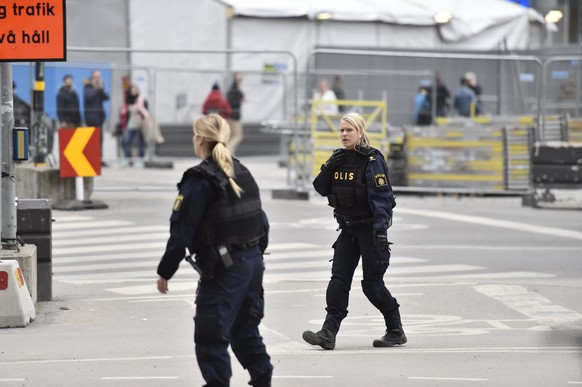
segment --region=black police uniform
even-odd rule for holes
[[[356,147],[356,150],[348,150],[346,161],[333,171],[323,168],[313,183],[315,190],[323,196],[327,196],[330,206],[334,207],[334,214],[341,228],[341,233],[333,246],[334,250],[331,279],[326,292],[327,314],[323,328],[335,336],[339,330],[342,320],[347,316],[348,310],[349,293],[354,273],[361,255],[363,272],[362,289],[367,298],[383,315],[388,329],[401,329],[401,319],[399,311],[399,305],[384,284],[383,277],[389,265],[390,251],[379,251],[375,248],[374,239],[377,231],[385,231],[391,225],[393,208],[395,204],[392,188],[388,179],[388,167],[381,153],[375,148]]]
[[[202,374],[208,386],[228,386],[232,374],[228,349],[229,344],[242,366],[249,371],[251,378],[250,384],[254,386],[269,386],[273,368],[258,328],[264,312],[264,303],[262,282],[264,269],[262,255],[268,243],[268,221],[261,207],[259,191],[254,178],[244,166],[234,159],[234,170],[237,183],[244,191],[241,198],[236,197],[225,175],[211,157],[185,172],[179,185],[179,194],[174,204],[171,218],[170,235],[165,252],[158,267],[158,275],[169,280],[177,270],[185,254],[185,249],[196,255],[196,262],[210,271],[210,278],[201,278],[197,291],[194,336],[197,360]],[[211,252],[216,245],[227,245],[233,265],[227,269]]]

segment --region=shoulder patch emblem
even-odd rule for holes
[[[374,177],[376,188],[385,187],[388,185],[388,179],[387,179],[385,174],[383,173],[379,173],[381,174],[376,174]]]
[[[177,212],[180,211],[183,201],[184,198],[183,195],[179,194],[175,200],[173,207],[173,212]]]
[[[369,161],[375,161],[376,160],[374,156],[370,156],[369,159]]]

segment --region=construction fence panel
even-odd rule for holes
[[[569,56],[555,56],[547,58],[544,62],[543,67],[544,74],[542,107],[544,117],[543,128],[543,136],[540,137],[540,141],[580,141],[579,124],[582,120],[582,55],[573,55]]]
[[[578,144],[582,143],[582,118],[572,118],[567,116],[565,119],[565,123],[566,141]]]
[[[386,99],[388,106],[388,121],[392,126],[413,125],[414,98],[421,85],[436,84],[433,74],[438,74],[444,86],[448,89],[450,96],[445,116],[454,117],[458,115],[453,106],[453,96],[460,87],[460,80],[467,72],[473,72],[482,90],[480,98],[483,107],[481,115],[491,116],[502,115],[537,115],[539,111],[539,93],[541,89],[542,65],[540,60],[532,56],[455,53],[401,51],[318,49],[313,51],[308,66],[308,73],[314,75],[310,85],[315,88],[321,71],[328,72],[327,79],[331,81],[333,73],[343,75],[346,94],[348,99],[358,99],[358,95],[362,93],[364,99]],[[398,71],[404,74],[415,72],[423,72],[428,74],[418,77],[398,75]],[[393,72],[396,76],[382,75],[382,72]],[[369,74],[364,78],[357,74]]]
[[[408,182],[412,187],[457,189],[485,192],[496,192],[510,190],[527,190],[529,186],[530,167],[529,156],[533,133],[534,117],[499,117],[493,118],[473,118],[442,120],[439,126],[419,127],[407,127],[406,147]]]

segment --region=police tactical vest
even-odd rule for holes
[[[365,172],[370,156],[380,152],[373,148],[369,148],[356,151],[348,151],[348,156],[344,164],[339,167],[332,173],[331,192],[330,204],[335,208],[335,213],[341,216],[348,217],[372,217],[372,212],[368,203],[368,199]]]
[[[235,181],[242,190],[240,198],[236,196],[225,174],[212,159],[208,158],[196,167],[189,169],[186,173],[203,175],[218,188],[219,198],[206,209],[204,216],[195,233],[195,245],[219,245],[223,244],[238,245],[245,244],[259,239],[265,232],[259,190],[257,185],[249,170],[233,158]]]

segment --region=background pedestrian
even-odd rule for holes
[[[105,101],[109,100],[109,96],[105,90],[105,84],[102,78],[101,70],[93,70],[90,77],[85,84],[83,91],[84,99],[84,112],[85,122],[87,126],[100,128],[101,140],[101,165],[105,167],[109,165],[103,161],[104,126],[106,115],[103,105]]]
[[[211,91],[204,102],[203,107],[203,114],[206,115],[215,113],[218,114],[225,119],[228,119],[232,114],[232,109],[229,103],[223,95],[220,90],[220,86],[216,82],[212,87]]]
[[[57,114],[60,127],[67,128],[73,128],[81,126],[81,119],[79,97],[74,87],[73,76],[66,74],[63,79],[63,85],[59,90],[56,98],[57,102]]]
[[[228,119],[231,130],[231,135],[228,143],[228,147],[233,155],[235,154],[238,147],[244,138],[241,120],[241,112],[242,104],[244,101],[244,94],[241,89],[242,77],[240,73],[235,73],[233,82],[227,94],[227,99],[232,109],[232,113]]]

